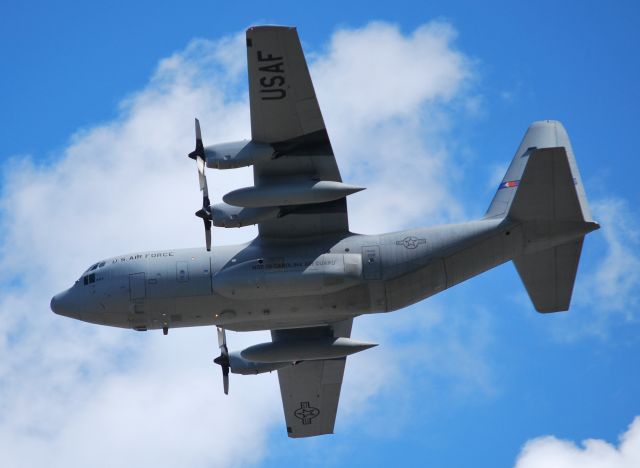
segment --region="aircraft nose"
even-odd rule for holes
[[[70,317],[74,317],[78,314],[79,310],[74,306],[71,296],[70,290],[66,290],[53,296],[51,300],[50,306],[52,311],[57,314]]]
[[[50,305],[52,311],[57,314],[62,315],[67,315],[63,313],[64,292],[56,294],[52,297]]]

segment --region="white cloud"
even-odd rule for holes
[[[204,244],[200,221],[192,215],[200,203],[195,164],[185,156],[193,147],[193,116],[200,116],[206,143],[245,138],[250,134],[242,34],[216,41],[198,40],[160,63],[148,86],[124,99],[117,120],[79,131],[54,161],[44,164],[35,157],[18,157],[4,166],[0,226],[0,279],[3,291],[0,303],[0,453],[11,466],[119,466],[125,456],[128,464],[139,466],[210,466],[254,463],[264,455],[266,435],[276,426],[284,438],[281,409],[275,376],[232,377],[230,398],[222,395],[219,369],[210,362],[217,352],[213,329],[172,330],[168,337],[93,326],[53,315],[49,310],[49,297],[69,284],[91,262],[117,253]],[[444,23],[430,23],[405,36],[395,26],[375,23],[361,29],[336,31],[328,49],[311,66],[326,120],[345,180],[372,187],[350,202],[354,229],[369,231],[398,227],[427,216],[444,219],[459,215],[459,206],[447,192],[452,159],[444,142],[450,128],[448,104],[465,95],[465,82],[470,73],[465,56],[453,48],[454,31]],[[217,200],[230,189],[252,184],[250,169],[221,173],[209,171],[210,186]],[[256,229],[218,230],[214,234],[214,246],[248,240],[256,234]],[[236,349],[261,339],[251,334],[230,334],[230,345]],[[356,413],[367,401],[348,390],[342,403]],[[359,361],[361,375],[370,377],[379,362]],[[371,385],[370,396],[385,384]]]
[[[371,233],[398,229],[428,220],[432,223],[461,217],[462,208],[450,191],[457,175],[447,144],[451,125],[448,109],[458,101],[466,99],[471,71],[470,60],[454,48],[455,31],[447,23],[433,22],[420,27],[407,37],[395,26],[384,23],[373,23],[362,29],[338,31],[333,37],[325,55],[319,57],[312,66],[318,96],[329,132],[345,178],[351,182],[367,187],[367,191],[349,198],[352,229]]]
[[[475,307],[453,308],[445,305],[435,297],[426,302],[396,313],[379,316],[367,316],[359,318],[354,333],[356,338],[383,344],[382,345],[349,358],[349,372],[345,375],[343,395],[348,404],[342,404],[341,417],[345,424],[379,437],[400,436],[407,425],[418,415],[429,418],[430,413],[439,411],[444,407],[451,409],[467,403],[477,397],[484,398],[494,396],[498,390],[488,359],[493,342],[491,314]],[[432,405],[420,405],[425,399],[439,403]],[[381,404],[382,401],[393,401],[392,405]]]
[[[528,441],[523,448],[515,464],[515,468],[637,468],[640,464],[640,417],[636,417],[628,429],[620,438],[620,444],[616,446],[600,439],[587,439],[579,446],[570,441],[562,440],[552,436],[541,437]]]
[[[595,201],[592,205],[595,219],[601,224],[601,229],[587,236],[583,252],[594,252],[589,257],[583,255],[572,300],[572,307],[578,310],[580,314],[570,314],[563,318],[564,325],[553,332],[559,341],[570,341],[589,335],[607,339],[612,329],[620,324],[627,326],[638,321],[638,306],[640,302],[640,257],[638,253],[640,245],[640,228],[637,224],[637,215],[625,200],[618,197],[612,196]]]
[[[592,279],[592,290],[597,294],[601,303],[611,310],[623,310],[632,316],[640,298],[638,294],[640,290],[640,255],[638,254],[640,245],[640,227],[636,224],[637,217],[629,207],[625,200],[618,198],[608,198],[594,203],[594,210],[602,227],[603,234],[606,241],[606,252]]]

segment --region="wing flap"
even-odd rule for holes
[[[296,103],[296,107],[303,133],[306,134],[311,134],[317,131],[321,131],[325,129],[325,126],[318,102],[315,96],[314,97],[303,100]]]

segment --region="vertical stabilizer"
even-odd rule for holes
[[[520,185],[526,167],[534,151],[547,148],[564,148],[574,186],[577,193],[577,197],[580,208],[580,215],[581,219],[588,222],[593,221],[582,181],[568,135],[564,127],[559,121],[549,120],[535,122],[529,126],[521,143],[485,215],[486,218],[494,218],[505,217],[509,212],[516,193]]]

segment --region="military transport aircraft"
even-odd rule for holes
[[[484,217],[461,224],[415,229],[378,235],[359,235],[349,231],[346,196],[364,189],[342,181],[295,27],[261,26],[246,30],[252,139],[204,147],[196,119],[196,149],[188,155],[196,161],[203,198],[202,208],[195,214],[204,221],[206,247],[133,253],[102,260],[89,267],[71,288],[53,297],[51,307],[55,313],[92,323],[140,330],[161,329],[167,335],[169,328],[216,325],[220,354],[214,361],[222,367],[224,393],[228,392],[229,372],[250,375],[277,370],[288,436],[295,438],[332,433],[347,356],[376,345],[351,339],[353,317],[363,314],[394,311],[419,301],[512,259],[537,312],[568,310],[584,236],[600,226],[592,220],[580,175],[566,131],[558,121],[539,121],[530,125]],[[253,165],[254,186],[234,190],[223,197],[224,203],[210,204],[205,167],[223,170]],[[245,244],[211,249],[211,226],[230,228],[258,224],[259,236]],[[224,330],[271,330],[272,341],[229,353]]]

